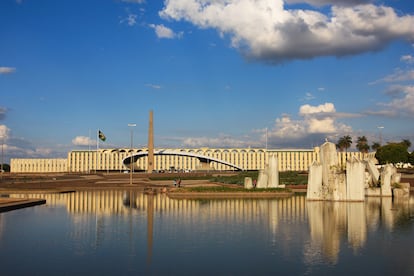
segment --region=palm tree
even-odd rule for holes
[[[347,135],[340,138],[339,139],[336,145],[336,146],[340,151],[344,151],[344,149],[347,154],[347,149],[350,148],[350,147],[352,143],[352,138],[348,135]]]
[[[356,147],[360,152],[364,153],[368,153],[370,146],[368,144],[366,136],[361,136],[357,138],[357,142]]]

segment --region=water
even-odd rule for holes
[[[370,198],[364,203],[307,202],[303,195],[286,199],[170,200],[165,194],[147,195],[134,191],[98,190],[63,194],[9,195],[13,197],[37,197],[46,199],[48,204],[0,214],[0,275],[334,275],[414,275],[414,198],[394,202],[390,199]]]

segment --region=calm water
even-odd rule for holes
[[[164,195],[145,195],[138,192],[109,190],[111,191],[88,191],[64,194],[20,195],[9,195],[13,197],[38,197],[47,199],[47,204],[0,214],[0,275],[351,275],[414,275],[414,198],[394,202],[390,199],[369,198],[365,203],[343,203],[307,202],[303,196],[296,196],[288,199],[256,200],[173,200]]]

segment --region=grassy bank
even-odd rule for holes
[[[213,182],[227,184],[233,184],[243,186],[245,177],[249,177],[253,179],[258,179],[259,171],[244,171],[246,172],[232,173],[224,173],[222,174],[218,173],[214,174],[210,173],[210,174],[205,173],[199,174],[171,174],[165,175],[161,174],[154,176],[153,174],[149,179],[153,181],[162,180],[171,180],[179,178],[182,180],[207,180]],[[306,185],[307,183],[308,177],[307,173],[290,171],[288,172],[279,172],[279,183],[282,185]]]
[[[229,184],[244,185],[244,181],[245,177],[250,177],[257,180],[259,172],[257,171],[253,171],[249,172],[242,172],[236,175],[227,176],[227,175],[220,176],[220,175],[211,178],[210,180],[214,182],[224,183],[225,184]],[[305,173],[289,171],[290,172],[279,172],[279,184],[284,185],[303,185],[307,184],[308,179],[308,175]]]
[[[173,191],[174,192],[194,192],[199,193],[220,192],[232,192],[230,193],[239,192],[259,192],[263,193],[270,192],[286,192],[291,191],[288,189],[282,188],[278,188],[256,189],[246,189],[242,187],[238,187],[218,186],[214,186],[210,187],[190,187],[178,188]]]

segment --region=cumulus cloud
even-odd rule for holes
[[[7,140],[9,136],[10,130],[6,125],[0,125],[0,138],[6,140]]]
[[[95,144],[96,142],[95,140],[91,140],[89,137],[83,136],[78,136],[73,139],[72,140],[72,144],[76,146],[90,146]]]
[[[341,6],[347,6],[365,4],[370,3],[375,1],[372,0],[285,0],[287,4],[307,3],[314,6],[334,5]]]
[[[0,74],[11,74],[15,72],[17,70],[13,67],[0,67]]]
[[[399,15],[390,7],[369,4],[345,6],[338,6],[346,1],[305,1],[311,4],[322,4],[323,2],[335,4],[327,14],[312,9],[286,9],[283,0],[229,0],[225,1],[207,0],[170,0],[165,2],[163,9],[159,13],[163,19],[189,22],[202,29],[216,29],[223,36],[228,36],[231,42],[231,46],[237,49],[248,58],[273,63],[277,63],[294,59],[308,59],[320,56],[338,56],[351,55],[381,49],[394,40],[405,39],[414,41],[414,15]],[[358,4],[370,1],[351,1]]]
[[[299,114],[301,118],[296,120],[292,119],[290,115],[284,114],[279,118],[276,119],[274,125],[267,134],[269,139],[269,144],[276,146],[294,146],[303,145],[304,148],[312,144],[317,144],[322,142],[327,137],[331,137],[339,133],[351,133],[353,128],[337,121],[337,118],[342,117],[351,116],[351,114],[337,113],[334,104],[330,103],[326,103],[317,106],[303,105],[299,108]]]
[[[169,39],[178,38],[182,37],[183,33],[182,32],[178,33],[176,33],[171,29],[167,27],[162,24],[160,25],[150,24],[149,26],[154,29],[156,34],[158,38],[165,38]]]

